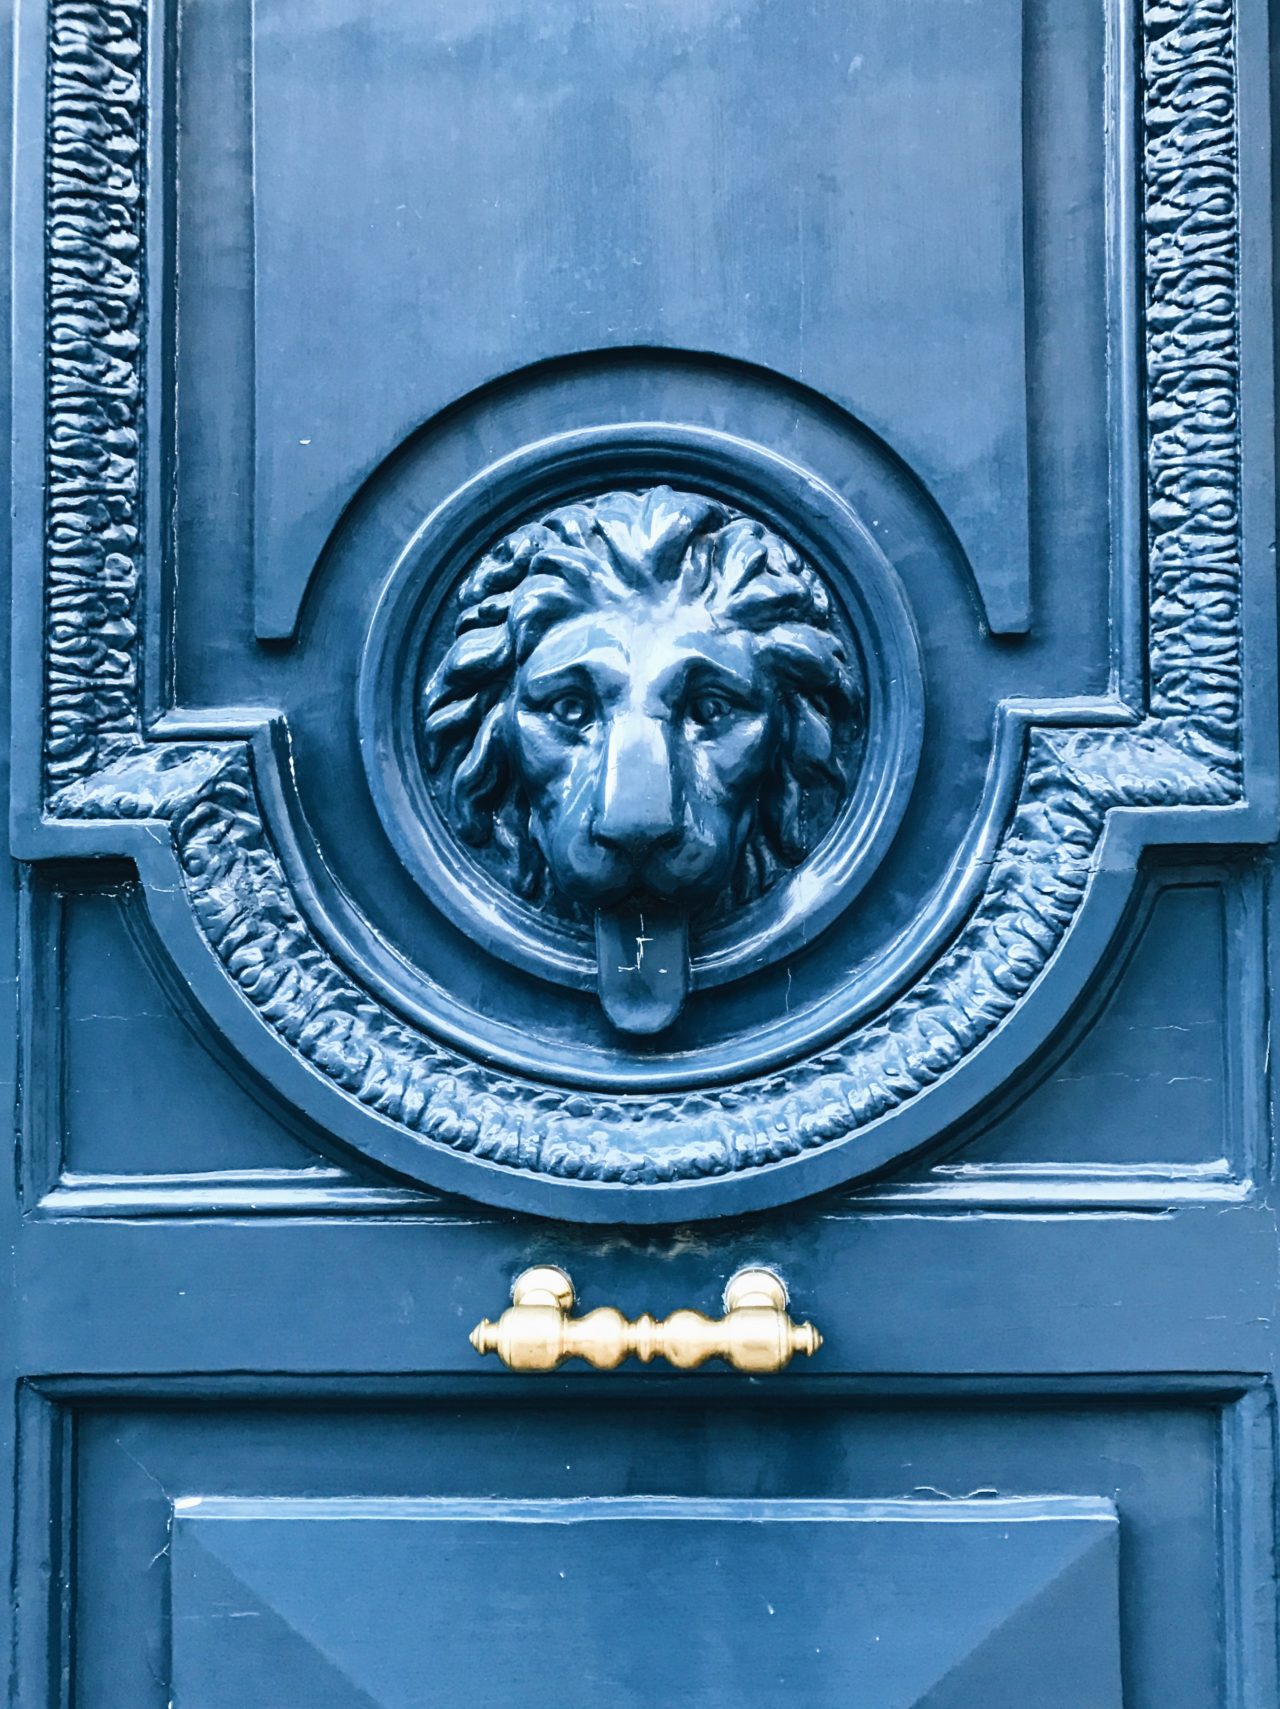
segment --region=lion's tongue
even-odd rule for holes
[[[596,912],[596,937],[599,998],[609,1020],[617,1029],[634,1034],[654,1034],[672,1024],[683,1006],[689,985],[688,916],[652,902]]]

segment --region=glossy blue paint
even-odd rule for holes
[[[1269,1709],[1276,1700],[1276,1154],[1271,1083],[1277,805],[1268,10],[1262,0],[1121,4],[624,5],[618,0],[353,8],[343,0],[29,0],[16,21],[13,320],[12,850],[0,934],[15,1165],[0,1188],[0,1346],[13,1709],[217,1709],[235,1703],[879,1705]],[[638,938],[650,867],[576,914],[550,889],[488,882],[519,867],[484,835],[499,746],[480,750],[462,797],[426,763],[422,721],[461,705],[470,743],[528,659],[500,577],[551,512],[629,517],[663,486],[776,537],[760,648],[788,644],[791,731],[747,807],[796,829],[825,762],[812,663],[833,636],[867,705],[840,801],[723,906],[663,877],[667,948],[689,946],[688,999],[657,983],[641,1005],[597,964]],[[774,1379],[637,1367],[520,1378],[476,1358],[466,1334],[532,1263],[565,1264],[587,1310],[711,1310],[738,1267],[773,1264],[824,1346]],[[698,718],[680,697],[644,705],[687,800]],[[650,631],[603,636],[633,663],[674,633],[666,606]],[[479,663],[452,648],[511,634]],[[577,653],[569,695],[598,691]]]
[[[994,629],[1022,632],[1030,613],[1021,84],[1023,41],[1019,0],[993,0],[962,12],[930,0],[904,20],[890,0],[850,13],[841,0],[807,4],[802,30],[764,3],[727,16],[716,3],[638,16],[622,6],[547,5],[533,27],[505,4],[384,6],[374,31],[359,6],[334,5],[320,18],[294,0],[256,0],[253,45],[255,312],[255,593],[259,634],[290,635],[315,558],[353,488],[409,432],[453,399],[529,361],[627,344],[724,352],[810,382],[895,441],[937,495],[972,557]],[[376,349],[385,379],[373,387],[359,379]],[[300,274],[312,282],[300,317],[293,286]],[[952,312],[964,313],[966,337],[953,337]]]
[[[904,1704],[968,1704],[1017,1709],[1034,1669],[1045,1705],[1120,1709],[1116,1516],[1104,1501],[839,1503],[646,1499],[563,1502],[209,1502],[193,1496],[178,1503],[173,1544],[174,1709],[232,1709],[253,1694],[330,1709],[406,1709],[422,1700],[424,1655],[435,1673],[468,1681],[451,1700],[479,1706],[586,1709],[605,1698],[629,1709],[676,1701],[713,1709],[727,1702],[766,1709],[841,1700],[852,1686],[868,1709]]]

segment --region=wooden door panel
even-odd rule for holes
[[[882,14],[821,5],[782,55],[768,8],[687,19],[611,6],[539,16],[497,4],[466,21],[231,4],[87,15],[58,0],[24,39],[18,122],[22,159],[46,168],[19,235],[18,309],[46,319],[48,355],[20,368],[17,836],[31,859],[111,856],[136,865],[172,983],[201,1009],[208,1039],[325,1146],[415,1182],[547,1215],[632,1222],[739,1213],[861,1177],[958,1133],[1050,1047],[1123,925],[1145,849],[1265,841],[1275,792],[1266,487],[1243,462],[1269,432],[1263,292],[1224,287],[1264,226],[1265,190],[1235,131],[1262,127],[1261,6],[1132,17],[1119,8],[925,7],[905,33]],[[754,795],[700,834],[713,876],[662,901],[661,867],[626,882],[672,917],[660,1036],[644,1044],[615,1002],[630,965],[603,947],[645,929],[619,878],[556,866],[507,743],[502,628],[519,604],[457,601],[533,528],[615,530],[630,505],[636,592],[655,565],[656,492],[677,491],[683,530],[753,531],[808,589],[803,632],[750,650],[761,682],[789,644],[843,663],[825,686],[774,694]],[[482,746],[460,784],[424,717]],[[493,673],[474,695],[462,634],[479,623]]]
[[[1076,1500],[966,1503],[726,1502],[681,1499],[437,1502],[220,1501],[189,1497],[175,1503],[171,1565],[175,1709],[229,1709],[257,1691],[284,1701],[404,1709],[420,1700],[425,1673],[437,1700],[500,1709],[682,1701],[703,1707],[729,1700],[758,1709],[841,1702],[853,1691],[870,1706],[983,1702],[1015,1709],[1034,1680],[1041,1703],[1120,1709],[1116,1518],[1109,1504]],[[742,1624],[745,1607],[765,1616]]]
[[[0,1188],[3,1500],[12,1502],[13,1709],[618,1705],[822,1709],[1271,1709],[1276,1700],[1275,842],[1278,816],[1269,11],[1266,0],[795,0],[378,0],[23,0],[13,31],[13,230],[11,863],[0,922],[0,1080],[12,1085],[13,1164]],[[563,1266],[583,1312],[712,1312],[738,1269],[771,1266],[822,1346],[768,1375],[653,1365],[514,1374],[468,1340],[531,1266]]]
[[[937,1700],[970,1708],[1054,1685],[1039,1676],[1054,1647],[1065,1677],[1135,1709],[1220,1701],[1231,1647],[1256,1656],[1257,1631],[1239,1593],[1268,1547],[1267,1409],[1258,1396],[1190,1387],[1118,1397],[1099,1384],[961,1399],[935,1383],[898,1397],[868,1387],[842,1396],[744,1395],[725,1383],[647,1384],[622,1378],[623,1392],[586,1410],[575,1395],[499,1394],[417,1391],[374,1403],[353,1393],[254,1399],[176,1384],[145,1399],[65,1393],[55,1402],[75,1453],[77,1690],[93,1702],[109,1687],[138,1709],[164,1702],[175,1674],[190,1704],[219,1709],[237,1679],[277,1682],[290,1702],[314,1647],[340,1663],[347,1645],[374,1701],[401,1702],[406,1691],[479,1691],[487,1662],[496,1703],[528,1701],[528,1691],[580,1689],[585,1655],[563,1676],[563,1650],[585,1629],[586,1654],[649,1690],[681,1681],[717,1703],[713,1680],[755,1655],[761,1672],[792,1640],[772,1638],[771,1617],[801,1634],[827,1625],[829,1667],[810,1676],[812,1702],[875,1688],[871,1703],[934,1702],[929,1668],[973,1620],[986,1621],[991,1643]],[[1092,1537],[1087,1562],[1048,1591],[1050,1630],[1034,1627],[1035,1562],[1067,1564],[1061,1540]],[[556,1589],[580,1571],[571,1606],[529,1615],[530,1583],[549,1562]],[[746,1513],[782,1514],[802,1503],[795,1551]],[[288,1644],[239,1639],[240,1615],[293,1626]],[[549,1521],[580,1512],[611,1513],[570,1538]],[[431,1528],[450,1512],[466,1514],[447,1548]],[[534,1656],[538,1667],[513,1697],[498,1688]],[[925,1621],[907,1659],[898,1646],[913,1619]],[[659,1542],[666,1525],[688,1527],[679,1546]],[[1123,1588],[1117,1622],[1113,1511]],[[894,1657],[878,1674],[863,1645]],[[201,1525],[220,1528],[226,1540],[201,1543]],[[941,1527],[926,1564],[915,1550]],[[1114,1683],[1118,1641],[1124,1697]]]
[[[1137,1204],[1245,1193],[1266,1152],[1266,1086],[1259,1058],[1265,995],[1263,927],[1267,873],[1247,858],[1218,865],[1163,863],[1148,871],[1084,1001],[1002,1101],[959,1129],[945,1148],[846,1200],[857,1205],[907,1198],[917,1203],[1055,1202]],[[353,1171],[320,1130],[300,1126],[261,1083],[246,1077],[166,970],[166,957],[148,922],[144,895],[126,867],[104,864],[91,875],[69,869],[34,877],[24,900],[25,1051],[29,1064],[23,1114],[28,1200],[63,1214],[129,1205],[154,1213],[288,1203],[355,1214],[428,1204],[431,1196]]]
[[[544,8],[533,31],[518,8],[383,6],[376,15],[336,6],[322,19],[286,0],[253,8],[256,367],[256,612],[261,635],[290,635],[313,563],[353,484],[429,412],[520,365],[623,344],[720,351],[802,376],[837,398],[856,394],[869,424],[904,434],[970,549],[994,628],[1026,626],[1027,422],[1023,264],[1022,5],[1005,0],[957,16],[927,1],[904,21],[887,4],[852,12],[842,0],[811,7],[800,41],[781,18],[758,10],[748,26],[714,5],[687,15],[599,8],[587,22],[574,4]],[[973,459],[1001,465],[1007,489],[974,502]],[[951,334],[960,288],[966,325],[962,352]],[[307,315],[297,315],[297,279],[309,279]],[[967,191],[976,177],[988,190],[976,208]]]

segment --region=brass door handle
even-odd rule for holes
[[[759,1374],[781,1371],[798,1352],[811,1357],[823,1342],[812,1323],[795,1324],[787,1313],[788,1296],[782,1280],[768,1268],[740,1270],[724,1288],[725,1317],[713,1320],[694,1310],[679,1310],[659,1322],[647,1313],[632,1322],[615,1308],[601,1307],[577,1319],[570,1315],[576,1299],[571,1278],[560,1268],[543,1266],[524,1271],[512,1285],[512,1304],[495,1323],[485,1318],[472,1332],[469,1340],[479,1354],[495,1353],[510,1370],[547,1373],[575,1356],[604,1371],[615,1368],[631,1355],[646,1363],[660,1356],[679,1369],[693,1368],[718,1357],[740,1371]]]

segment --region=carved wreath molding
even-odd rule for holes
[[[839,1045],[786,1071],[727,1089],[646,1098],[564,1090],[486,1069],[408,1025],[348,978],[301,915],[264,821],[246,742],[149,744],[142,739],[138,615],[142,573],[144,314],[145,6],[139,1],[52,0],[48,105],[46,677],[44,767],[47,818],[167,821],[191,909],[204,938],[244,1000],[284,1044],[350,1098],[423,1139],[541,1175],[613,1182],[659,1182],[743,1171],[851,1136],[952,1071],[1008,1016],[1043,973],[1082,902],[1107,814],[1114,808],[1226,804],[1241,798],[1242,725],[1237,156],[1233,0],[1147,0],[1142,21],[1142,159],[1149,713],[1128,728],[1029,731],[1019,796],[979,900],[944,954],[886,1010]]]

